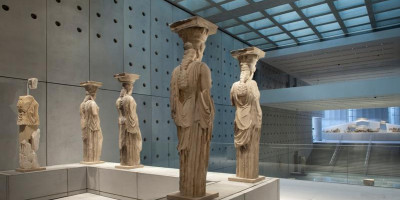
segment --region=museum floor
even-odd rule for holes
[[[382,188],[343,184],[331,183],[326,183],[306,181],[295,180],[285,179],[281,179],[280,184],[281,184],[280,197],[281,200],[338,200],[336,199],[345,200],[372,200],[395,199],[400,196],[400,190],[396,189]],[[110,198],[99,196],[92,194],[87,193],[63,198],[60,200],[112,200]]]

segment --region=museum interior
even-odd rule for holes
[[[199,200],[219,199],[228,200],[366,200],[399,199],[400,192],[400,0],[394,0],[0,0],[0,200],[47,199],[78,200],[142,200],[146,199]]]

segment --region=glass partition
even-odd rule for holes
[[[379,187],[400,188],[400,145],[378,144],[315,144],[272,144],[260,143],[260,158],[259,169],[260,175],[272,177],[323,182],[327,182],[357,185],[365,185],[363,180],[370,179],[374,179],[374,186]],[[211,143],[210,148],[209,171],[235,174],[236,166],[236,150],[233,143]],[[177,143],[165,143],[164,145],[168,145],[169,152],[160,152],[168,155],[166,160],[160,156],[156,156],[151,165],[174,168],[179,168],[179,156],[176,149]],[[153,152],[157,152],[157,147],[154,143]]]

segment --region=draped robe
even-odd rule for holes
[[[120,160],[120,164],[124,166],[135,166],[140,165],[140,153],[142,149],[142,141],[141,132],[139,126],[138,116],[136,110],[137,105],[135,101],[131,95],[126,95],[125,95],[117,99],[116,104],[119,114],[119,140]]]
[[[178,139],[178,149],[180,156],[180,194],[184,196],[195,197],[200,197],[206,195],[206,178],[208,165],[209,151],[213,125],[215,110],[213,101],[210,95],[211,85],[211,73],[208,67],[205,63],[194,61],[187,66],[187,87],[183,88],[179,88],[178,77],[182,66],[176,67],[173,72],[171,80],[171,94],[170,98],[171,108],[171,113],[177,127]]]
[[[89,99],[89,100],[82,102],[80,107],[81,123],[82,134],[83,144],[83,162],[96,162],[100,161],[102,146],[103,139],[102,132],[100,125],[99,112],[99,108],[96,103],[93,99]]]
[[[259,171],[259,146],[262,117],[262,111],[259,103],[260,95],[257,84],[254,80],[248,80],[245,84],[247,91],[243,94],[239,94],[239,81],[234,83],[231,89],[231,99],[232,103],[236,108],[236,112],[234,126],[235,135],[234,140],[237,155],[236,176],[242,178],[254,179],[258,177]]]

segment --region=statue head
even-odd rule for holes
[[[85,81],[87,82],[83,82],[79,84],[84,87],[86,91],[86,95],[93,99],[93,101],[96,97],[97,89],[102,86],[102,83],[101,82],[91,81]]]
[[[255,71],[256,71],[256,64],[259,59],[265,56],[265,52],[264,52],[256,47],[247,47],[249,48],[239,49],[241,50],[232,51],[231,54],[234,58],[238,59],[240,66],[241,72],[240,76],[240,80],[241,82],[245,82],[252,79]]]
[[[205,42],[209,35],[215,34],[217,30],[217,26],[214,24],[200,17],[196,16],[188,19],[176,22],[170,25],[171,30],[179,35],[185,44],[190,42],[192,46],[196,51],[196,61],[201,61],[202,59],[205,48]]]
[[[122,74],[118,74],[114,75],[115,78],[122,83],[123,90],[126,90],[126,94],[132,95],[130,94],[132,94],[134,82],[140,78],[140,75],[136,74],[126,73],[120,73]]]
[[[20,96],[17,104],[18,114],[17,125],[39,125],[40,121],[39,120],[39,116],[38,109],[39,105],[37,101],[35,100],[33,96],[29,95],[25,95],[27,96]]]

